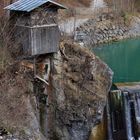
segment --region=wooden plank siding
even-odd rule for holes
[[[58,26],[53,26],[51,27],[45,27],[35,28],[31,28],[31,41],[32,55],[36,55],[48,53],[54,53],[58,51],[59,40],[60,38]]]
[[[35,27],[18,26],[18,27],[20,31],[19,39],[18,39],[22,46],[24,53],[25,56],[31,56],[44,54],[51,53],[55,53],[57,52],[59,48],[60,34],[59,29],[57,25],[53,26],[33,26]]]
[[[23,56],[31,56],[32,55],[31,46],[31,41],[30,43],[31,37],[30,32],[30,28],[26,27],[17,26],[15,32],[15,37],[14,37],[16,42],[18,42],[19,46],[23,52]]]

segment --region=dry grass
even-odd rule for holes
[[[3,16],[1,17],[0,18],[0,72],[6,69],[8,66],[9,65],[16,59],[17,59],[18,54],[21,52],[19,52],[20,50],[20,46],[19,48],[18,43],[19,42],[15,41],[14,36],[15,26],[11,26],[9,20],[9,19],[4,16]]]
[[[19,129],[19,131],[23,129],[28,125],[29,121],[28,108],[27,103],[29,94],[28,83],[26,79],[27,78],[24,78],[22,73],[19,72],[19,66],[16,62],[16,64],[9,66],[10,67],[6,69],[5,72],[1,73],[0,80],[0,113],[1,111],[0,120],[0,125],[1,127],[5,127],[8,131],[12,131],[11,132]]]
[[[9,22],[6,18],[2,17],[0,19],[0,113],[1,111],[0,120],[0,127],[4,127],[8,129],[6,130],[12,131],[10,130],[14,131],[17,128],[21,129],[19,131],[28,125],[28,121],[29,116],[27,102],[29,98],[29,92],[27,79],[24,76],[22,72],[21,73],[19,67],[18,63],[14,63],[15,61],[14,55],[17,50],[16,43],[14,43],[13,37],[13,33],[14,27],[9,29]]]
[[[87,7],[91,5],[90,4],[91,0],[57,0],[57,2],[59,2],[71,7],[72,7],[75,6],[73,7],[83,6]]]
[[[116,2],[115,0],[115,4],[117,7],[119,11],[120,9],[125,12],[139,12],[140,14],[140,0],[122,0],[124,1],[120,0],[117,0]],[[108,3],[108,4],[113,6],[114,2],[113,4],[113,0],[106,0],[104,1]]]
[[[7,19],[3,17],[0,17],[0,71],[4,70],[10,62],[11,60],[11,56],[8,49],[10,46],[14,46],[11,40],[11,39],[13,35],[11,28],[9,31],[9,24]]]

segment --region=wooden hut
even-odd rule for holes
[[[66,8],[62,5],[58,3],[51,0],[20,0],[4,8],[10,10],[12,22],[12,25],[16,25],[15,35],[16,41],[18,41],[20,45],[23,50],[25,56],[32,56],[50,53],[54,53],[58,51],[58,47],[60,38],[60,34],[59,29],[57,23],[57,17],[58,9],[64,9]]]

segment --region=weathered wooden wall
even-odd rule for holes
[[[58,51],[60,36],[60,34],[59,29],[57,25],[53,25],[55,26],[42,26],[30,27],[18,26],[16,31],[17,33],[15,37],[19,43],[23,51],[23,55],[26,56],[31,56],[43,54],[50,53],[54,53]]]
[[[47,53],[53,53],[58,51],[58,47],[59,43],[60,35],[58,26],[53,26],[51,27],[46,27],[32,28],[31,31],[31,35],[30,39],[31,37],[30,43],[31,41],[32,55],[35,55]]]
[[[15,24],[24,26],[30,26],[43,25],[56,24],[57,22],[57,13],[56,9],[49,9],[51,8],[47,9],[47,10],[41,7],[39,8],[38,8],[30,12],[15,11],[11,11],[11,17]]]
[[[36,9],[31,12],[31,26],[36,25],[53,24],[57,23],[57,11],[56,7],[52,7],[52,8],[45,5],[46,6],[42,6]]]

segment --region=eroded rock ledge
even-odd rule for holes
[[[63,140],[88,140],[91,128],[98,124],[102,118],[103,112],[106,102],[106,98],[111,85],[112,79],[112,72],[109,67],[100,60],[92,53],[85,49],[77,45],[67,43],[63,43],[60,47],[60,53],[55,55],[54,66],[55,72],[53,76],[54,97],[55,101],[55,130],[54,134],[56,139]]]

